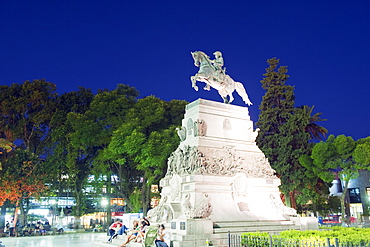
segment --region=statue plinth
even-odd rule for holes
[[[160,185],[162,187],[160,204],[148,213],[154,222],[168,223],[177,237],[203,231],[205,235],[209,234],[209,226],[224,222],[271,221],[287,221],[291,216],[296,217],[296,210],[287,207],[281,202],[279,189],[280,179],[276,177],[267,159],[255,142],[258,132],[253,129],[253,124],[249,116],[248,108],[210,101],[199,99],[186,106],[186,112],[182,123],[182,127],[178,129],[178,134],[181,140],[179,147],[172,153],[168,160],[168,169],[165,177],[161,180]]]

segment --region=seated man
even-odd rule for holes
[[[114,237],[116,237],[118,235],[118,231],[123,225],[120,220],[116,220],[114,223],[113,222],[109,228],[109,233],[110,237],[107,242],[110,243]]]
[[[170,238],[168,233],[165,229],[164,225],[162,224],[161,223],[158,227],[158,231],[156,240],[155,241],[156,247],[169,247],[170,245]]]
[[[140,231],[139,221],[138,220],[134,220],[133,223],[133,227],[131,231],[131,234],[127,236],[126,242],[118,246],[120,247],[124,247],[131,241],[136,240],[137,236]]]

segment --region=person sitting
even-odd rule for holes
[[[32,231],[29,224],[25,225],[22,229],[22,236],[31,236],[32,232]]]
[[[125,225],[121,225],[123,226],[117,231],[116,232],[117,235],[123,235],[123,234],[127,235],[127,231],[128,229]]]
[[[157,240],[156,238],[155,243],[156,247],[169,247],[170,245],[170,238],[168,233],[165,229],[164,225],[163,224],[159,224],[161,225],[158,225]]]
[[[125,242],[126,243],[124,243],[118,246],[120,247],[124,247],[131,241],[137,238],[139,231],[140,231],[139,222],[138,220],[134,220],[133,223],[133,227],[131,231],[131,234],[127,236],[127,238]]]
[[[8,221],[7,220],[4,228],[4,233],[9,234],[10,233],[9,226],[10,225]]]
[[[122,226],[123,225],[120,220],[117,220],[111,224],[109,228],[109,233],[110,237],[107,242],[110,243],[114,237],[115,237],[119,234],[117,234],[118,231]]]
[[[35,226],[34,229],[34,233],[35,235],[40,234],[40,226],[41,222],[38,221]]]
[[[44,229],[47,231],[50,231],[51,230],[51,226],[49,222],[47,220],[44,225]]]
[[[138,233],[137,238],[137,242],[141,242],[144,238],[145,234],[146,231],[148,226],[150,226],[150,224],[148,220],[145,219],[141,221],[141,225],[140,230]]]
[[[40,222],[39,226],[39,230],[41,235],[46,235],[46,230],[44,228],[43,224]]]

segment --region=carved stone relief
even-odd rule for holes
[[[182,211],[184,214],[186,218],[193,218],[191,219],[198,218],[205,218],[209,217],[212,212],[212,206],[211,204],[209,195],[207,193],[203,193],[202,198],[198,206],[192,206],[190,200],[190,194],[186,194],[185,197],[184,201],[182,205]]]
[[[198,174],[207,175],[213,175],[232,176],[238,173],[244,173],[247,177],[266,178],[275,178],[275,170],[272,169],[266,157],[262,154],[247,154],[241,155],[232,147],[225,146],[221,149],[210,149],[206,150],[207,156],[195,147],[187,146],[177,148],[170,156],[168,159],[168,166],[166,176],[171,177],[176,174],[181,176],[186,175]]]
[[[230,131],[232,127],[231,126],[230,120],[226,118],[225,120],[224,118],[223,125],[223,130],[228,131]]]
[[[280,213],[285,214],[291,216],[297,216],[297,213],[295,209],[291,208],[288,207],[284,205],[280,198],[278,198],[275,196],[271,194],[270,196],[271,202],[273,206],[276,210],[277,213]]]
[[[187,127],[183,126],[180,128],[176,128],[178,136],[179,136],[180,140],[181,141],[185,141],[186,139],[186,128]]]
[[[194,122],[194,136],[205,136],[206,134],[207,129],[206,124],[204,120],[199,120],[198,118],[198,120]]]
[[[174,175],[170,180],[171,188],[171,193],[170,198],[171,196],[171,201],[176,201],[180,200],[180,196],[181,184],[181,180],[179,176],[178,175]]]
[[[188,136],[192,135],[194,133],[192,133],[194,126],[194,125],[193,121],[190,117],[187,122],[187,127],[186,125]]]
[[[247,196],[247,179],[246,175],[242,173],[237,173],[235,177],[232,185],[232,189],[236,196],[245,197]]]
[[[186,175],[193,174],[197,172],[196,170],[199,169],[199,160],[196,158],[199,156],[199,152],[196,147],[186,146],[182,147],[184,148],[177,148],[170,156],[168,160],[168,167],[167,171],[166,176],[172,176],[176,174],[181,175]]]
[[[151,221],[156,222],[161,222],[165,223],[166,222],[170,222],[173,218],[173,214],[171,208],[167,205],[165,205],[167,201],[167,196],[163,196],[160,201],[160,202],[157,207],[154,208],[148,211],[148,217],[151,218]]]
[[[237,173],[245,173],[247,177],[266,178],[275,178],[275,172],[271,167],[266,157],[262,154],[241,154],[234,149],[233,147],[225,146],[221,149],[213,149],[211,148],[204,150],[204,152],[199,151],[196,147],[186,146],[177,148],[170,156],[168,160],[168,168],[166,176],[172,176],[176,174],[181,176],[194,174],[211,175],[233,176]]]

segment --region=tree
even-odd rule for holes
[[[28,199],[32,197],[37,197],[41,195],[41,193],[47,190],[45,183],[47,177],[48,169],[39,158],[28,150],[17,148],[6,161],[7,165],[0,172],[1,176],[0,183],[0,206],[8,200],[16,204],[16,208],[19,207],[21,214],[21,224],[24,225],[27,217],[28,207],[24,207],[28,204]]]
[[[310,135],[311,140],[315,139],[318,140],[323,140],[328,132],[328,130],[322,126],[318,126],[317,122],[326,121],[326,119],[321,119],[320,115],[323,113],[316,113],[312,115],[314,107],[315,106],[310,107],[306,105],[305,105],[301,107],[300,107],[303,111],[304,114],[308,114],[306,115],[309,116],[309,122],[307,126],[305,127],[305,131],[309,133]]]
[[[75,132],[74,126],[70,119],[72,114],[84,114],[89,108],[94,96],[90,89],[79,87],[79,90],[63,94],[58,98],[58,106],[53,119],[55,126],[52,130],[52,145],[50,145],[50,152],[47,159],[47,164],[54,164],[56,169],[51,178],[53,179],[52,184],[53,187],[60,197],[64,190],[71,190],[76,200],[76,207],[74,207],[73,213],[76,217],[75,226],[79,228],[79,217],[84,213],[85,203],[83,190],[88,176],[89,176],[91,171],[89,161],[90,155],[83,152],[79,147],[75,148],[70,141],[72,141],[71,137]]]
[[[334,171],[339,169],[339,176],[343,182],[344,186],[343,192],[341,198],[341,204],[342,222],[345,222],[346,210],[346,199],[349,181],[358,177],[358,171],[362,169],[370,169],[370,164],[363,154],[363,147],[368,145],[366,140],[362,140],[357,142],[352,139],[352,137],[348,137],[344,135],[340,135],[336,137],[334,135],[330,135],[326,141],[315,144],[312,150],[312,154],[310,156],[304,155],[300,158],[300,162],[308,169],[312,171],[323,180],[327,182],[332,182],[334,179]],[[370,149],[366,151],[370,155]]]
[[[10,86],[0,86],[0,112],[1,116],[0,121],[0,136],[10,143],[17,143],[17,149],[9,153],[3,157],[2,167],[3,171],[2,178],[3,181],[16,181],[23,185],[19,191],[29,182],[23,180],[26,178],[18,177],[8,171],[12,169],[12,165],[18,164],[19,170],[24,168],[19,164],[27,164],[31,162],[34,164],[39,164],[35,157],[41,160],[46,154],[46,148],[50,141],[51,120],[55,112],[56,94],[55,92],[56,88],[55,84],[41,80],[35,80],[31,82],[26,80],[23,84],[13,84]],[[13,199],[21,205],[21,212],[28,212],[27,202],[29,197],[27,193],[19,192],[18,194],[12,193],[12,197],[7,199]],[[35,187],[30,186],[30,191],[34,188],[41,188],[41,186]],[[18,195],[23,196],[19,199],[15,199]],[[23,158],[26,160],[20,160],[14,161],[14,159],[19,159]],[[33,172],[32,174],[41,175],[41,174]],[[38,181],[44,181],[41,177]],[[44,170],[40,168],[40,173]],[[21,154],[23,152],[28,155]]]
[[[294,87],[285,84],[289,76],[286,74],[288,70],[286,66],[280,66],[278,69],[279,59],[273,58],[267,61],[269,65],[262,81],[262,88],[266,90],[259,108],[260,110],[259,121],[255,124],[261,129],[257,138],[257,144],[267,157],[273,169],[275,169],[282,182],[281,189],[286,196],[286,203],[296,208],[296,195],[300,188],[304,188],[305,169],[303,169],[298,160],[301,155],[309,152],[309,148],[308,144],[309,136],[305,128],[309,123],[309,117],[302,109],[294,107]]]
[[[14,144],[7,140],[3,138],[0,138],[0,172],[2,169],[3,165],[2,165],[4,161],[2,161],[3,159],[6,160],[5,158],[6,154],[7,154],[13,150],[15,146]]]
[[[95,178],[106,178],[105,185],[108,192],[107,196],[109,196],[111,184],[111,177],[112,173],[109,172],[109,163],[102,159],[101,154],[108,145],[114,130],[125,121],[125,115],[135,102],[138,95],[138,91],[130,86],[119,84],[116,89],[111,91],[105,90],[100,90],[98,94],[94,96],[88,105],[86,103],[85,111],[78,112],[72,111],[67,114],[67,118],[66,125],[68,128],[66,143],[67,151],[65,168],[68,175],[68,181],[73,187],[74,195],[76,199],[76,205],[74,209],[74,214],[78,219],[84,212],[83,208],[84,194],[83,190],[89,175],[96,174]],[[111,207],[108,207],[108,222],[110,214],[109,211]],[[100,176],[98,172],[102,172],[104,176]],[[76,220],[76,225],[80,223]]]
[[[150,96],[139,100],[132,109],[128,112],[127,119],[114,133],[112,140],[109,146],[109,152],[116,157],[116,162],[120,164],[127,164],[127,160],[131,160],[138,170],[143,172],[142,185],[141,189],[143,212],[146,213],[150,202],[150,186],[164,176],[166,168],[166,162],[171,152],[175,150],[179,143],[179,139],[176,135],[175,128],[180,125],[183,117],[186,102],[175,100],[168,102],[163,101],[153,96]]]
[[[12,84],[10,87],[6,86],[0,86],[0,99],[2,103],[0,107],[1,120],[0,127],[0,135],[9,141],[14,143],[15,139],[19,142],[18,146],[29,150],[37,155],[42,155],[45,147],[50,139],[49,132],[51,119],[55,111],[56,98],[57,96],[55,92],[56,88],[55,84],[53,84],[44,80],[35,80],[31,82],[27,81],[20,85],[18,84]]]

